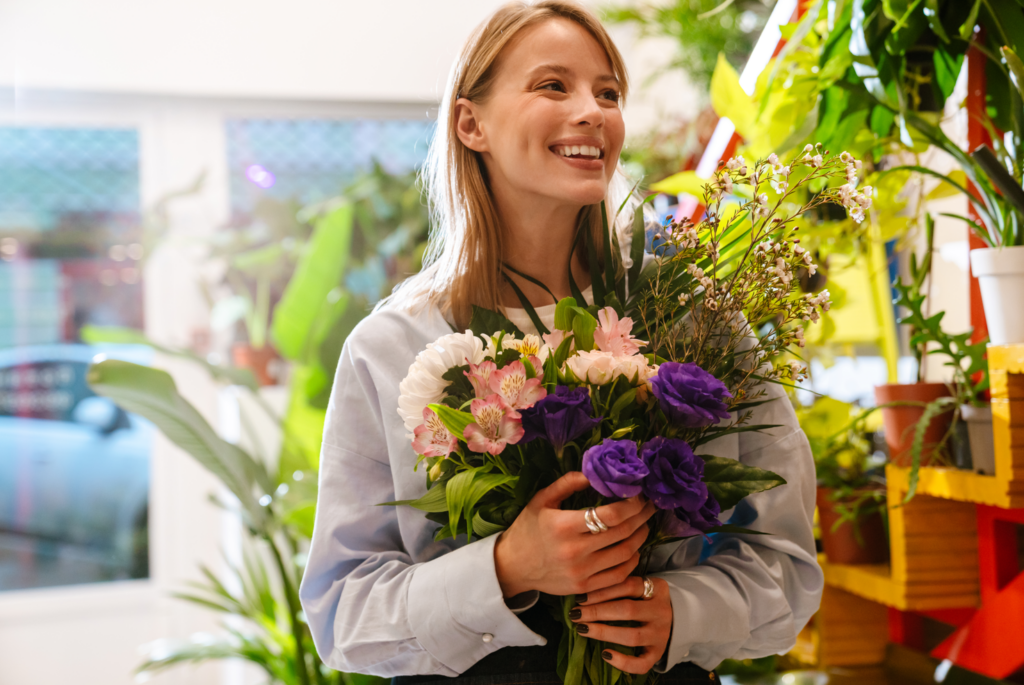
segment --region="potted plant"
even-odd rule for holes
[[[815,460],[818,486],[817,503],[822,546],[829,563],[854,564],[884,563],[887,559],[889,550],[886,529],[886,492],[884,476],[884,458],[874,452],[871,420],[874,410],[858,411],[853,405],[828,397],[821,397],[812,406],[798,410],[800,424],[809,440]]]
[[[992,455],[983,453],[980,439],[986,428],[984,422],[984,391],[989,387],[985,357],[986,340],[971,344],[972,331],[949,335],[941,326],[945,312],[925,314],[926,295],[922,290],[931,267],[934,224],[931,215],[925,215],[926,251],[920,265],[915,255],[911,255],[909,282],[898,281],[894,286],[898,294],[896,304],[904,308],[905,313],[899,322],[909,326],[911,350],[918,362],[918,382],[914,384],[878,386],[876,398],[883,414],[891,462],[912,468],[910,493],[912,496],[919,466],[937,460],[952,437],[954,444],[953,454],[959,454],[957,466],[971,468],[970,440],[963,435],[964,429],[975,432],[979,441],[979,461],[987,468]],[[953,371],[949,383],[923,383],[928,358],[932,355],[946,356],[944,365]],[[991,412],[986,430],[991,434]],[[964,425],[960,419],[972,418]]]

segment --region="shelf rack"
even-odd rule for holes
[[[923,650],[922,616],[934,618],[955,627],[955,632],[932,652],[934,656],[994,678],[1004,677],[1024,665],[1024,576],[1017,565],[1017,541],[1014,526],[1024,525],[1024,344],[988,347],[995,453],[995,476],[942,467],[921,467],[915,498],[903,503],[909,488],[909,467],[887,466],[888,508],[890,520],[890,564],[865,566],[831,564],[822,558],[826,589],[816,623],[820,639],[819,654],[823,665],[857,665],[880,663],[885,654],[878,634],[892,642]],[[883,612],[887,615],[888,633],[883,629]]]

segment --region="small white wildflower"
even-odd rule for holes
[[[681,293],[678,298],[679,304],[684,307],[689,299],[689,295],[685,293]]]
[[[843,151],[840,156],[840,160],[845,164],[847,164],[851,162],[853,158],[847,151]]]
[[[823,157],[819,153],[811,158],[811,165],[817,168],[821,168],[823,161]]]
[[[776,153],[771,153],[767,159],[768,163],[774,167],[780,163],[776,154]]]
[[[809,153],[813,151],[815,147],[810,144],[806,144],[803,150],[804,153]]]
[[[857,169],[851,164],[847,164],[845,171],[846,179],[849,184],[855,184],[856,179],[857,175]]]
[[[865,216],[864,211],[861,207],[857,206],[849,210],[849,215],[856,223],[860,223],[864,220]]]

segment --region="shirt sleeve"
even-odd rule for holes
[[[746,498],[731,513],[734,523],[769,535],[715,534],[702,556],[706,557],[699,565],[689,565],[673,559],[693,552],[692,546],[683,544],[666,564],[667,570],[654,574],[668,581],[674,615],[673,632],[661,670],[666,670],[681,662],[690,661],[710,671],[726,658],[755,658],[786,652],[795,645],[797,635],[818,608],[823,587],[823,573],[816,559],[813,525],[815,471],[809,444],[781,387],[773,384],[766,388],[773,401],[759,407],[753,422],[780,426],[760,433],[742,433],[738,435],[740,462],[773,471],[786,478],[787,484]],[[731,512],[723,512],[725,521]]]
[[[452,550],[435,542],[428,550],[432,559],[415,564],[404,543],[400,516],[410,516],[411,526],[430,526],[419,510],[376,505],[395,499],[395,485],[372,366],[352,349],[359,344],[358,328],[343,350],[327,414],[321,457],[316,522],[299,596],[319,654],[327,665],[337,670],[389,677],[399,675],[458,675],[485,656],[505,646],[544,645],[545,640],[528,629],[504,602],[495,572],[493,554],[496,535]],[[387,341],[369,339],[366,344],[394,348],[394,337]]]

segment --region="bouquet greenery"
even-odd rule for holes
[[[785,165],[774,156],[749,166],[741,157],[727,162],[705,188],[706,217],[698,224],[672,220],[655,238],[654,257],[644,261],[645,229],[641,207],[636,211],[629,255],[621,257],[618,234],[608,231],[607,209],[602,205],[606,239],[599,247],[581,230],[591,272],[593,302],[587,302],[574,282],[574,296],[557,302],[553,330],[548,330],[528,301],[520,299],[541,335],[526,334],[499,313],[476,308],[468,331],[443,336],[418,355],[400,387],[399,410],[417,453],[427,466],[428,492],[416,500],[389,503],[417,507],[439,525],[436,538],[490,536],[507,528],[536,492],[567,472],[582,470],[593,487],[566,500],[564,508],[582,509],[643,493],[661,511],[652,520],[636,573],[643,574],[653,547],[695,535],[755,532],[721,522],[721,516],[746,496],[783,485],[780,475],[707,453],[711,441],[730,434],[772,428],[752,423],[754,408],[767,401],[764,382],[789,383],[803,378],[805,368],[787,352],[803,344],[803,329],[829,308],[828,292],[800,294],[797,274],[816,268],[794,234],[794,218],[825,203],[841,204],[859,221],[871,204],[870,188],[856,189],[859,163],[846,153],[836,156],[809,145],[798,158]],[[558,669],[566,684],[611,685],[623,675],[600,657],[605,648],[631,653],[631,647],[601,644],[576,633],[568,616],[576,598],[569,596],[551,601],[564,627]],[[814,190],[809,201],[794,207],[791,198],[802,185]],[[644,676],[626,676],[631,683],[642,683]]]

